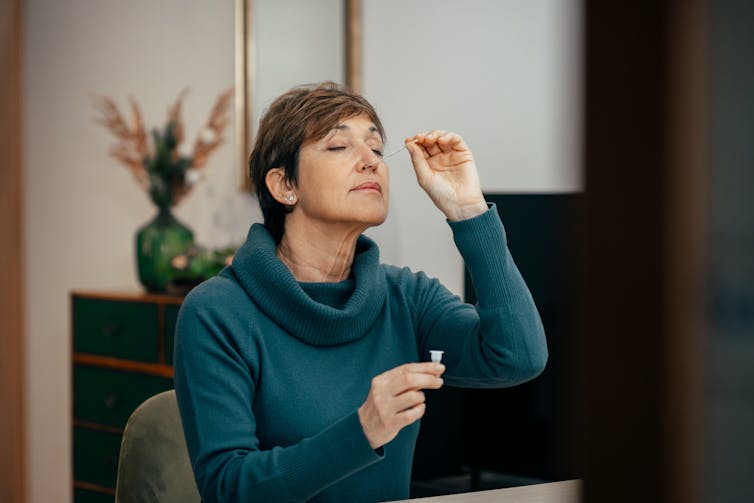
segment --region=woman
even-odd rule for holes
[[[232,265],[187,295],[178,319],[175,364],[175,384],[187,442],[197,484],[204,501],[311,501],[334,502],[382,501],[407,498],[413,451],[425,407],[423,389],[438,389],[444,384],[468,387],[504,387],[530,380],[543,370],[548,354],[537,308],[507,249],[503,227],[494,208],[484,202],[472,153],[459,135],[437,130],[405,139],[419,184],[447,219],[478,292],[479,306],[467,305],[426,274],[380,264],[377,245],[361,233],[384,222],[388,212],[389,170],[381,159],[385,132],[369,102],[329,82],[315,86],[294,88],[277,99],[262,118],[249,169],[266,223],[252,225],[246,242],[236,253]],[[444,364],[427,362],[429,349],[445,350]]]

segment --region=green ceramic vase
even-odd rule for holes
[[[179,222],[172,214],[169,207],[161,207],[155,217],[137,231],[136,238],[137,267],[140,282],[149,292],[162,293],[166,292],[176,272],[171,265],[171,260],[177,255],[186,253],[195,241],[191,229]]]

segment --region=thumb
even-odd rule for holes
[[[420,181],[427,176],[429,170],[429,166],[426,160],[429,156],[424,147],[414,142],[412,138],[407,138],[405,141],[406,148],[409,153],[417,178]]]

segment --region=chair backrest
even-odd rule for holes
[[[115,503],[179,503],[201,502],[201,499],[197,490],[189,458],[174,390],[169,390],[158,394],[145,401],[131,414],[124,431],[119,460]]]

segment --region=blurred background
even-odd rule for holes
[[[407,136],[433,127],[461,132],[475,153],[485,193],[497,203],[514,252],[543,315],[552,356],[546,374],[523,387],[485,394],[454,390],[435,396],[418,445],[414,479],[427,490],[584,478],[584,501],[754,501],[754,203],[749,193],[754,189],[754,3],[747,0],[676,0],[613,2],[582,0],[361,0],[361,90],[379,112],[387,131],[389,152]],[[231,1],[2,0],[0,11],[1,48],[0,116],[0,302],[0,502],[66,502],[72,500],[72,291],[140,292],[134,257],[134,232],[154,215],[154,207],[124,167],[107,154],[114,140],[95,120],[92,94],[108,95],[125,108],[130,95],[141,105],[146,126],[163,125],[168,107],[188,87],[182,115],[188,138],[199,134],[217,94],[234,85],[236,65],[236,5]],[[445,221],[416,185],[407,158],[391,158],[391,210],[387,223],[369,233],[379,242],[383,261],[426,271],[469,302],[475,298]],[[241,189],[235,132],[232,124],[190,195],[173,210],[177,218],[191,227],[198,242],[210,247],[236,246],[261,216],[252,197]],[[293,65],[281,48],[296,19],[317,40],[336,40],[330,12],[344,18],[341,2],[306,1],[308,11],[323,14],[299,19],[297,2],[254,0],[259,43],[253,48],[260,68]],[[432,451],[433,437],[442,440],[443,450]],[[275,6],[277,17],[261,18]],[[256,85],[274,92],[269,82]]]

